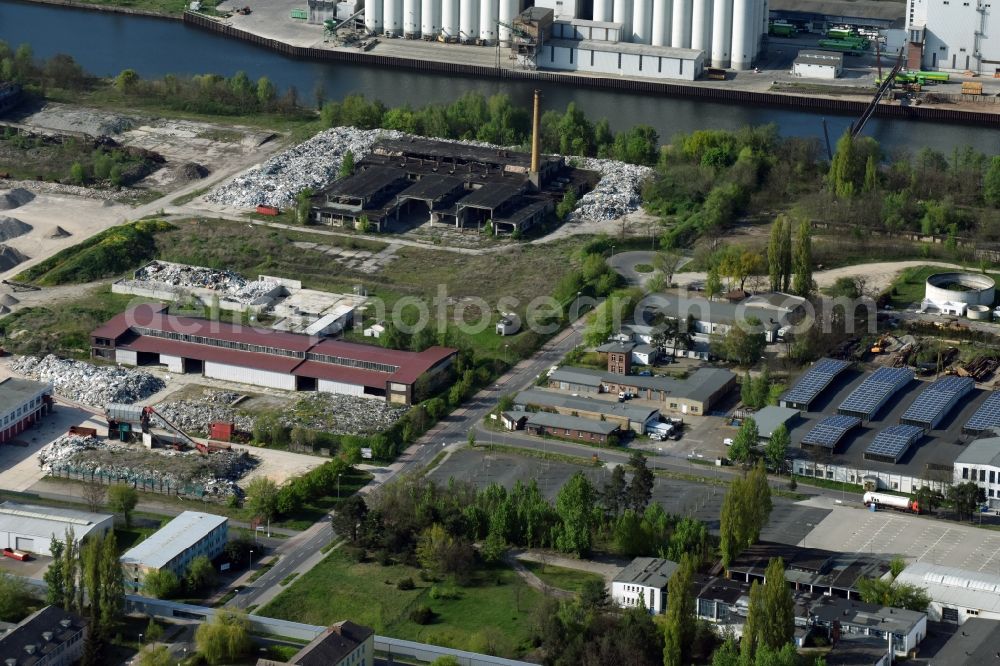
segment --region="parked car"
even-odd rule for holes
[[[723,441],[724,445],[728,447],[733,445],[733,439],[731,438],[725,438]]]

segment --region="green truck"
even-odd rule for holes
[[[794,37],[797,32],[796,26],[787,23],[779,22],[769,22],[769,34],[774,36],[785,37]]]

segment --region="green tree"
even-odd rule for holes
[[[107,493],[107,505],[115,514],[121,514],[126,527],[131,526],[131,515],[138,502],[138,492],[133,488],[123,484],[118,484],[110,486]]]
[[[989,166],[984,176],[983,183],[983,197],[986,203],[995,208],[1000,208],[1000,156],[994,156],[990,161]]]
[[[632,479],[628,488],[628,505],[639,514],[645,510],[652,496],[652,492],[655,482],[654,473],[648,468],[646,456],[637,451],[630,455],[629,466],[632,472]]]
[[[92,547],[91,557],[97,558],[98,587],[89,589],[88,594],[92,605],[96,603],[98,607],[97,615],[99,619],[98,628],[103,639],[108,639],[124,610],[125,595],[123,570],[119,558],[116,535],[112,530],[102,537],[89,539],[89,543]]]
[[[562,199],[556,207],[556,216],[561,220],[566,220],[576,207],[577,203],[577,196],[576,191],[572,188],[568,188],[564,194]]]
[[[978,510],[978,508],[985,500],[985,491],[974,482],[969,481],[949,486],[946,491],[945,496],[952,505],[960,520],[966,518],[972,518]]]
[[[143,579],[143,590],[146,595],[160,599],[167,599],[172,597],[179,593],[180,589],[180,582],[176,574],[166,568],[161,570],[149,570],[145,575]]]
[[[596,346],[604,343],[618,328],[627,316],[631,315],[639,296],[635,290],[628,290],[614,293],[601,302],[590,315],[587,327],[584,332],[584,340],[587,345]]]
[[[128,95],[133,92],[140,82],[140,78],[137,72],[133,69],[124,69],[115,77],[114,86],[118,92]]]
[[[50,544],[50,553],[53,560],[42,576],[47,586],[45,600],[47,605],[54,605],[62,607],[65,602],[64,583],[65,585],[63,570],[64,565],[63,556],[64,544],[53,535]]]
[[[789,433],[787,428],[784,424],[780,424],[773,432],[764,450],[764,455],[769,467],[776,472],[780,473],[782,469],[787,451],[791,443]]]
[[[347,150],[343,155],[339,171],[339,177],[343,179],[353,175],[355,170],[355,157],[353,151]]]
[[[742,366],[751,367],[757,363],[761,358],[766,345],[766,337],[760,320],[754,316],[749,316],[742,322],[736,322],[725,334],[721,339],[714,339],[714,345],[716,354]]]
[[[784,275],[784,267],[782,263],[782,243],[784,235],[784,227],[787,219],[783,216],[779,215],[771,225],[767,255],[770,285],[771,291],[780,291],[782,287]]]
[[[791,592],[785,578],[785,567],[781,557],[770,560],[765,573],[765,579],[761,593],[760,619],[758,625],[760,632],[757,639],[758,646],[765,646],[776,651],[792,641],[794,629],[794,603]],[[755,610],[751,606],[750,613]]]
[[[685,554],[692,556],[698,566],[705,560],[709,550],[709,538],[706,525],[699,520],[689,517],[684,517],[678,522],[670,536],[667,558],[679,563]]]
[[[207,556],[199,555],[192,560],[188,567],[186,574],[186,582],[190,590],[197,591],[209,590],[214,587],[217,581],[217,573],[211,561]]]
[[[449,655],[445,655],[436,658],[435,660],[430,663],[430,666],[460,666],[460,662],[453,656]]]
[[[298,224],[305,225],[309,223],[310,215],[312,204],[313,190],[309,188],[305,188],[296,195],[296,221]]]
[[[74,162],[70,168],[69,178],[72,183],[78,185],[83,185],[87,180],[85,168],[80,162]]]
[[[273,519],[277,514],[278,488],[274,481],[267,477],[259,476],[251,480],[246,487],[246,503],[253,516],[266,520]]]
[[[869,155],[866,161],[863,188],[862,188],[864,192],[872,192],[877,188],[878,182],[878,178],[877,163],[875,155]]]
[[[27,589],[27,585],[21,577],[13,575],[6,571],[0,570],[0,620],[7,622],[16,622],[26,615],[26,605],[30,603],[31,597]]]
[[[79,545],[76,540],[74,531],[71,526],[66,532],[62,555],[63,559],[62,571],[63,575],[63,586],[64,600],[61,606],[64,610],[82,612],[83,591],[79,580],[80,570]]]
[[[745,464],[749,462],[756,448],[759,437],[759,432],[755,421],[752,417],[748,417],[743,420],[730,448],[729,456],[733,461]]]
[[[843,136],[838,140],[836,151],[830,165],[830,169],[828,173],[828,181],[830,188],[839,198],[850,198],[855,193],[856,169],[857,159],[855,141],[846,130]]]
[[[198,651],[209,664],[230,663],[239,659],[250,652],[252,645],[249,633],[249,622],[244,614],[229,610],[219,609],[209,621],[199,625],[195,635],[195,643]]]
[[[722,293],[723,287],[720,275],[718,269],[714,267],[708,269],[705,286],[705,292],[710,301],[714,300],[715,297]]]
[[[925,612],[931,600],[926,590],[911,584],[901,583],[884,579],[864,578],[858,581],[857,587],[863,602],[891,607],[901,608],[921,612]]]
[[[557,528],[555,542],[557,549],[583,557],[589,554],[592,544],[592,534],[595,523],[595,490],[585,475],[578,471],[561,487],[556,500],[556,511],[561,522]]]
[[[782,278],[781,291],[788,292],[791,288],[791,283],[793,274],[792,245],[792,224],[790,219],[785,218],[782,228],[782,234],[780,244],[780,258],[782,274]]]
[[[256,90],[257,103],[262,111],[268,111],[272,106],[277,95],[277,90],[273,83],[266,77],[261,76],[257,81]]]
[[[138,656],[138,666],[172,666],[175,662],[172,655],[166,645],[159,643],[155,643],[144,647]]]
[[[685,256],[678,250],[674,249],[668,249],[655,253],[653,260],[654,268],[664,277],[665,286],[669,287],[673,282],[674,276],[685,260]]]
[[[335,533],[355,543],[359,542],[362,527],[368,514],[368,507],[363,497],[354,493],[342,502],[331,519],[331,526]]]
[[[792,289],[798,295],[804,297],[810,297],[813,288],[812,265],[811,232],[811,228],[808,220],[803,219],[799,225],[793,260],[794,270]]]
[[[763,594],[762,585],[755,579],[751,584],[749,597],[747,618],[743,626],[743,630],[740,642],[741,664],[753,664],[755,655],[759,646],[762,629],[763,615]]]
[[[423,568],[437,575],[448,574],[465,574],[471,566],[474,554],[471,544],[466,540],[449,534],[440,524],[435,523],[423,532],[417,545],[416,552],[417,559]]]
[[[696,624],[695,605],[691,590],[696,567],[694,557],[684,556],[668,583],[667,590],[667,606],[664,624],[664,639],[663,662],[664,666],[681,666],[690,662],[690,647],[694,637]]]
[[[933,513],[944,503],[944,495],[939,491],[926,486],[921,486],[915,494],[914,498],[921,510]]]

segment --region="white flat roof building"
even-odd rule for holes
[[[612,600],[621,607],[636,607],[643,604],[653,614],[663,613],[666,608],[667,587],[671,577],[679,565],[675,562],[660,558],[640,557],[635,559],[616,576],[612,583]]]
[[[930,620],[962,624],[970,617],[978,617],[988,619],[1000,619],[1000,576],[995,574],[961,569],[919,562],[907,566],[896,580],[900,583],[907,583],[925,589],[932,600],[926,611]]]
[[[120,560],[126,572],[126,584],[134,588],[140,587],[146,571],[168,569],[180,576],[184,575],[191,560],[202,554],[212,559],[221,553],[228,540],[228,519],[223,516],[186,510],[155,533],[123,554]]]
[[[21,550],[41,555],[50,555],[50,544],[53,537],[63,541],[66,533],[71,527],[78,542],[91,535],[102,535],[113,528],[114,515],[95,513],[65,508],[23,504],[8,501],[0,504],[0,548],[9,548]]]

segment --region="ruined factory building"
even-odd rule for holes
[[[91,357],[133,366],[163,365],[173,373],[200,374],[208,378],[293,391],[313,390],[381,399],[407,405],[417,402],[449,378],[457,349],[432,346],[422,352],[399,351],[294,333],[238,325],[205,319],[169,315],[165,304],[143,304],[116,316],[91,333]]]
[[[542,222],[569,189],[581,194],[591,186],[594,175],[567,166],[561,157],[539,155],[533,169],[532,154],[435,140],[401,139],[381,141],[359,165],[354,174],[336,182],[315,197],[311,215],[316,223],[361,228],[363,218],[373,231],[401,230],[427,222],[478,230],[491,223],[495,235],[522,233]]]

